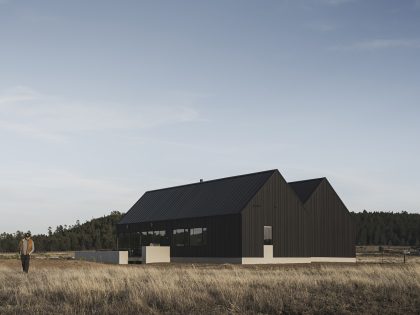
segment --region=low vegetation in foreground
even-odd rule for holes
[[[0,314],[126,314],[130,313],[155,314],[295,314],[300,313],[337,314],[418,314],[420,310],[420,264],[416,262],[383,264],[374,263],[309,265],[303,266],[274,266],[188,265],[184,264],[115,266],[67,260],[34,260],[29,275],[22,274],[19,269],[19,261],[14,259],[1,259],[0,264]]]

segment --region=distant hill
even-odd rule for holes
[[[47,235],[41,234],[33,236],[36,246],[36,251],[60,251],[81,250],[104,249],[116,249],[116,230],[115,225],[122,218],[123,214],[117,211],[112,211],[109,215],[99,218],[93,219],[82,224],[78,221],[73,226],[61,225],[57,226],[54,232],[50,227]],[[403,212],[370,212],[364,211],[359,213],[351,212],[356,224],[356,245],[382,245],[405,246],[420,246],[420,214]],[[23,232],[18,231],[12,234],[6,233],[0,234],[0,252],[11,252],[16,251],[18,242],[23,236]]]
[[[116,232],[115,225],[122,218],[123,214],[117,211],[114,211],[109,215],[93,219],[82,224],[78,221],[73,226],[61,225],[57,226],[54,232],[50,227],[47,235],[43,234],[33,235],[33,239],[35,243],[36,251],[58,251],[79,250],[102,249],[116,249]],[[16,251],[18,242],[23,236],[24,232],[18,231],[12,234],[6,233],[0,234],[0,252],[9,252]]]

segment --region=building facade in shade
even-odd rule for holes
[[[287,183],[278,170],[270,170],[262,172],[236,176],[150,191],[146,192],[133,206],[117,225],[118,243],[119,250],[128,250],[131,257],[141,256],[141,246],[155,245],[170,246],[171,261],[212,262],[253,263],[305,263],[317,261],[355,262],[355,229],[349,212],[326,178],[297,182]]]

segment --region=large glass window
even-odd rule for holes
[[[153,231],[152,234],[152,242],[150,243],[156,244],[163,245],[164,242],[166,237],[166,231],[162,230],[158,231]]]
[[[190,245],[193,246],[201,246],[206,245],[207,239],[207,228],[191,228],[190,231]]]
[[[140,256],[141,254],[141,244],[140,242],[141,236],[140,232],[130,232],[132,233],[127,233],[119,234],[118,241],[118,249],[121,250],[126,250],[129,252],[129,256]]]
[[[150,237],[148,231],[145,231],[141,232],[141,245],[144,246],[149,246],[150,242]]]
[[[203,245],[207,245],[207,229],[205,226],[203,229]]]
[[[264,226],[264,245],[273,245],[272,234],[272,226]]]
[[[130,234],[128,233],[122,233],[118,235],[118,249],[121,250],[128,250],[130,247]]]
[[[173,232],[173,245],[178,246],[187,246],[188,244],[188,229],[174,229]]]
[[[118,235],[118,250],[129,250],[129,256],[141,256],[141,246],[149,246],[152,244],[156,245],[169,246],[169,238],[165,230],[160,230],[156,231],[147,231],[126,233],[122,233]]]
[[[157,231],[145,231],[141,232],[142,237],[141,240],[141,245],[144,246],[148,246],[151,244],[168,245],[168,239],[166,235],[166,231],[164,230],[161,230]]]

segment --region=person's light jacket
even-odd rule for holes
[[[35,248],[33,240],[31,239],[25,240],[27,239],[21,239],[19,243],[19,251],[21,255],[31,255],[34,251]],[[25,253],[24,242],[25,241],[27,242],[26,251]]]

